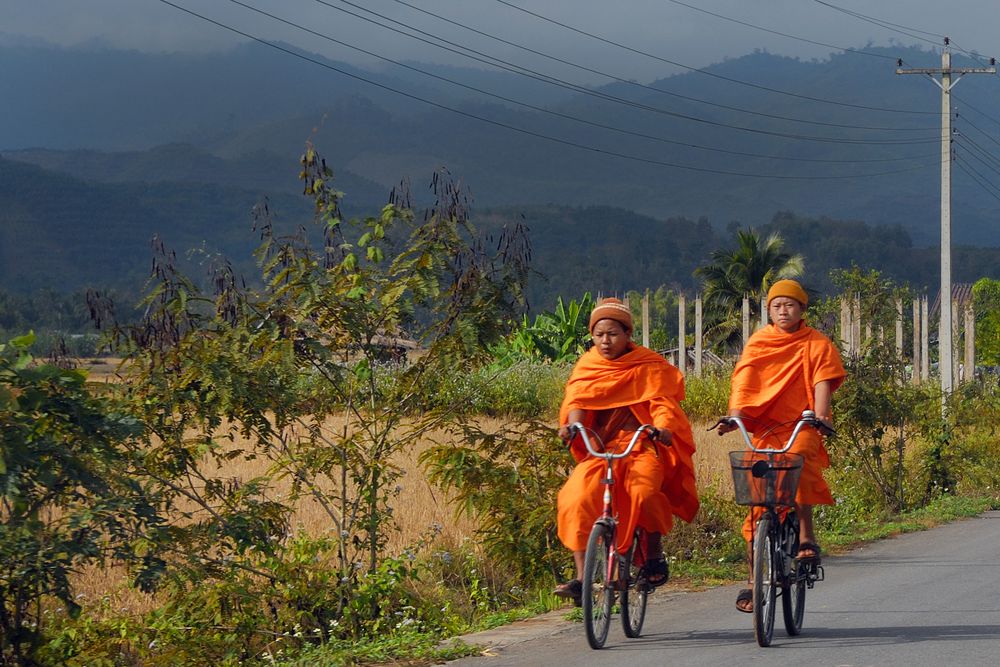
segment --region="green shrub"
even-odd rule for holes
[[[725,368],[706,373],[700,378],[689,374],[685,379],[685,399],[682,403],[682,407],[690,420],[714,420],[720,416],[728,413],[728,403],[730,391],[730,375],[731,369]]]

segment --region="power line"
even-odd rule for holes
[[[579,70],[598,75],[620,83],[698,103],[743,113],[787,121],[850,129],[893,131],[912,131],[934,129],[932,128],[909,128],[878,126],[868,126],[834,123],[785,116],[757,111],[686,95],[652,85],[640,83],[624,77],[579,64],[495,35],[417,6],[403,0],[393,0],[394,2],[431,17],[501,43]],[[429,34],[406,24],[366,9],[364,10],[400,25],[404,25],[423,34]],[[352,6],[358,6],[346,0],[339,1]],[[870,54],[892,59],[892,57],[881,54]]]
[[[745,21],[711,11],[677,0],[666,0],[669,2],[724,20],[772,34],[806,43],[812,44],[850,53],[887,59],[892,60],[897,60],[893,56],[825,43],[756,25]]]
[[[956,165],[983,189],[994,198],[1000,201],[1000,195],[998,195],[995,187],[976,170],[970,166],[966,167],[964,160],[956,160]]]
[[[371,85],[458,115],[529,136],[602,155],[621,158],[652,165],[714,174],[778,180],[841,180],[903,173],[928,168],[934,163],[894,170],[864,174],[810,176],[806,175],[772,175],[730,171],[698,167],[657,160],[621,153],[562,139],[473,114],[369,79],[315,59],[231,26],[174,3],[169,0],[158,0],[159,2],[221,28],[291,56]]]
[[[933,157],[928,155],[906,157],[848,160],[788,157],[730,150],[702,145],[691,142],[680,141],[588,120],[580,117],[531,104],[442,76],[332,37],[265,11],[246,4],[240,0],[229,0],[234,4],[328,41],[444,82],[544,114],[602,129],[654,141],[696,149],[764,159],[825,163],[847,163],[890,162]]]
[[[887,140],[841,139],[766,130],[706,119],[638,102],[599,91],[592,90],[488,55],[465,46],[449,41],[359,6],[347,0],[339,0],[344,4],[355,7],[407,28],[499,62],[504,64],[486,63],[494,66],[553,85],[573,90],[579,93],[641,110],[714,126],[742,131],[798,140],[815,141],[831,143],[870,144],[884,145],[918,143],[930,143],[936,139],[929,138],[916,140]],[[486,61],[425,40],[393,27],[331,4],[323,0],[313,0],[317,3],[391,31],[454,53],[482,62]],[[854,126],[858,129],[890,129],[899,130],[904,128],[868,128]],[[905,128],[906,131],[913,130],[928,130],[933,128]],[[237,4],[243,4],[233,0],[229,0]]]
[[[942,34],[930,32],[875,18],[856,11],[847,9],[833,4],[824,0],[813,0],[819,4],[861,20],[895,32],[909,36],[919,40],[938,45],[940,44],[940,40],[946,37]],[[915,32],[939,38],[936,40],[932,40],[913,33]]]
[[[985,167],[1000,176],[1000,165],[993,156],[985,152],[979,147],[972,142],[967,142],[957,141],[956,145],[969,150],[968,154]]]
[[[965,134],[958,133],[955,138],[956,143],[977,153],[984,159],[992,163],[996,168],[1000,175],[1000,160]]]
[[[968,154],[987,169],[993,172],[1000,177],[1000,169],[994,166],[987,162],[974,152],[974,151],[970,151]]]
[[[506,0],[494,0],[517,11],[522,12],[571,31],[630,52],[721,80],[795,98],[834,105],[873,111],[893,113],[938,116],[938,112],[896,109],[862,105],[804,95],[774,88],[737,79],[694,67],[640,50],[621,43],[586,31],[516,5]]]
[[[999,146],[1000,146],[1000,140],[996,139],[993,135],[983,130],[977,125],[964,116],[960,116],[963,123],[968,125],[974,129],[979,132],[988,139]]]

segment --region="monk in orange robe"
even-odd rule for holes
[[[768,291],[767,306],[771,324],[751,336],[733,372],[729,405],[731,415],[745,417],[748,431],[762,434],[773,427],[797,420],[805,409],[811,409],[828,426],[832,423],[831,395],[844,381],[845,373],[838,351],[828,338],[805,323],[802,316],[808,304],[808,294],[795,280],[780,280]],[[797,557],[819,559],[821,551],[815,539],[812,510],[814,504],[834,504],[834,499],[822,473],[830,464],[822,437],[815,429],[807,427],[801,430],[790,451],[803,456],[804,462],[797,493],[795,509],[800,521],[800,547]],[[755,435],[755,447],[782,448],[791,432],[780,427],[766,437]],[[763,509],[754,507],[744,522],[742,532],[747,541],[749,554],[753,528]],[[751,592],[744,588],[737,599],[737,609],[752,612]],[[720,434],[736,429],[735,425],[720,427]]]
[[[633,326],[630,309],[617,299],[605,299],[592,311],[589,328],[595,345],[579,359],[571,375],[560,412],[560,437],[569,440],[569,424],[580,422],[597,433],[607,450],[624,450],[638,426],[651,423],[657,430],[655,437],[645,435],[629,456],[614,463],[613,503],[619,520],[617,548],[624,551],[630,548],[637,525],[647,530],[648,543],[643,573],[653,587],[667,582],[668,569],[662,553],[661,536],[672,528],[673,515],[690,522],[698,510],[693,461],[694,441],[689,422],[679,403],[684,397],[683,375],[658,354],[631,341]],[[579,437],[572,442],[571,451],[578,463],[558,495],[558,535],[563,544],[573,552],[578,578],[559,585],[554,593],[579,601],[585,549],[593,524],[603,511],[603,487],[600,483],[606,464],[604,460],[589,457]]]

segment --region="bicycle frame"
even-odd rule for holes
[[[629,456],[645,433],[656,434],[656,429],[647,423],[636,429],[626,448],[622,452],[597,451],[584,425],[578,422],[569,425],[572,436],[580,435],[589,454],[605,461],[604,474],[600,481],[604,485],[602,514],[594,522],[584,559],[584,573],[582,577],[582,592],[585,628],[588,642],[593,649],[602,648],[606,640],[613,602],[617,592],[622,603],[622,621],[626,636],[632,638],[639,636],[645,613],[647,590],[632,590],[633,582],[629,570],[638,537],[634,538],[633,547],[624,553],[619,551],[617,538],[618,522],[613,509],[614,461]],[[634,613],[631,604],[633,592],[636,596]],[[594,589],[595,574],[600,588]]]
[[[649,424],[645,424],[636,429],[626,449],[620,453],[608,452],[600,452],[595,449],[587,433],[587,429],[579,421],[570,425],[571,433],[580,435],[589,454],[597,458],[605,459],[606,463],[605,477],[600,482],[605,485],[603,497],[603,512],[599,520],[610,520],[616,522],[616,518],[612,514],[612,487],[614,483],[613,476],[613,464],[614,460],[625,458],[630,454],[642,435],[651,431],[654,427]]]
[[[768,459],[752,464],[751,475],[757,478],[767,476],[763,502],[750,502],[764,508],[764,513],[755,526],[755,536],[752,542],[752,569],[754,576],[754,629],[759,646],[769,646],[772,637],[776,586],[781,588],[783,612],[786,629],[790,635],[798,635],[801,629],[805,600],[805,587],[812,588],[815,582],[823,580],[823,568],[815,562],[800,561],[796,557],[798,534],[785,537],[793,528],[797,532],[798,523],[795,517],[793,504],[778,503],[776,492],[776,477],[768,474],[775,469],[775,457],[789,451],[804,427],[811,426],[823,431],[832,433],[832,429],[818,419],[813,411],[805,410],[796,422],[792,433],[784,447],[756,447],[740,416],[721,417],[714,428],[722,424],[736,425],[749,451],[765,455]],[[779,505],[793,508],[780,522],[776,509]],[[762,547],[767,553],[757,553]],[[758,471],[758,464],[763,464],[763,468]]]

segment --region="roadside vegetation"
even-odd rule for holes
[[[472,227],[462,190],[443,174],[432,182],[436,202],[425,214],[412,211],[405,192],[372,217],[345,221],[326,165],[310,146],[302,158],[303,187],[314,202],[320,242],[274,234],[266,207],[257,208],[259,287],[246,287],[224,260],[215,264],[206,290],[180,272],[169,249],[157,246],[141,319],[120,321],[108,295],[89,294],[89,312],[104,334],[101,344],[124,360],[116,382],[96,382],[58,358],[35,359],[32,336],[11,338],[0,349],[0,665],[338,665],[404,661],[417,665],[478,652],[477,647],[443,640],[561,606],[548,592],[572,565],[555,535],[555,496],[573,462],[555,432],[557,408],[573,361],[585,349],[591,294],[564,297],[530,321],[523,313],[530,254],[526,231],[515,225],[486,240]],[[860,353],[844,358],[850,376],[835,398],[837,436],[829,441],[836,506],[819,509],[820,540],[834,548],[981,512],[1000,499],[1000,388],[989,374],[962,386],[944,403],[934,384],[913,385],[888,336],[872,335]],[[740,447],[736,437],[705,432],[727,406],[729,366],[688,378],[685,407],[696,429],[701,510],[693,524],[680,524],[664,544],[676,585],[704,586],[745,576],[740,509],[733,503],[727,451]],[[713,348],[724,354],[733,346],[732,285],[760,293],[775,278],[801,269],[776,235],[761,241],[750,229],[740,233],[737,254],[718,253],[703,275],[713,302]],[[849,269],[830,277],[842,293],[860,294],[867,321],[893,323],[894,299],[909,293],[876,273]],[[837,339],[837,302],[818,299],[809,321]],[[663,286],[652,295],[653,313],[676,312],[678,296]],[[649,337],[660,350],[677,342],[666,326],[654,326]],[[994,306],[985,307],[983,345],[995,345]],[[755,266],[753,275],[734,276],[737,266]],[[996,298],[987,284],[978,299]]]

